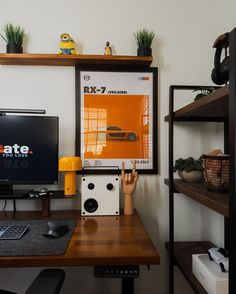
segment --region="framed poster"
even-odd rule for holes
[[[125,161],[125,169],[132,170],[132,161],[136,159],[136,165],[138,173],[157,173],[157,68],[150,68],[143,70],[126,70],[82,69],[76,66],[76,155],[81,157],[83,166],[92,173],[112,173],[112,167],[117,167],[121,170],[121,162]]]

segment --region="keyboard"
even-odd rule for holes
[[[29,227],[29,225],[10,225],[6,226],[0,225],[0,240],[16,240],[21,238],[28,229]]]

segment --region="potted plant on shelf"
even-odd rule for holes
[[[4,29],[5,37],[4,36],[0,34],[0,35],[6,42],[7,43],[6,50],[7,53],[23,53],[23,46],[22,46],[25,35],[26,37],[25,30],[19,26],[14,26],[13,24],[9,23],[5,25]]]
[[[203,177],[202,168],[202,161],[201,156],[199,159],[195,159],[191,157],[190,157],[186,159],[180,158],[175,161],[174,170],[175,173],[177,171],[179,176],[185,181],[190,182],[196,182],[201,181]]]
[[[155,36],[155,33],[146,29],[141,29],[143,30],[138,31],[135,33],[134,34],[137,46],[138,46],[137,53],[138,56],[152,56],[152,52],[151,45],[153,40]]]
[[[200,91],[200,93],[199,93],[195,96],[194,101],[196,101],[205,96],[206,96],[215,91],[216,88],[211,86],[207,87],[209,86],[201,86],[203,87],[199,87],[193,90],[193,92],[198,91]]]

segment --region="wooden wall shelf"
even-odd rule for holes
[[[96,55],[70,55],[48,54],[12,54],[0,53],[0,64],[5,65],[30,65],[34,66],[38,65],[51,66],[64,66],[87,65],[97,65],[110,66],[114,65],[123,67],[131,65],[134,67],[149,67],[153,60],[152,56],[143,57],[137,56],[117,56],[119,55],[114,56]]]

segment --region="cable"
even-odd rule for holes
[[[13,211],[15,214],[16,210],[16,200],[15,199],[11,200],[13,201]]]
[[[6,198],[5,201],[3,208],[2,209],[3,212],[5,210],[7,202]]]

